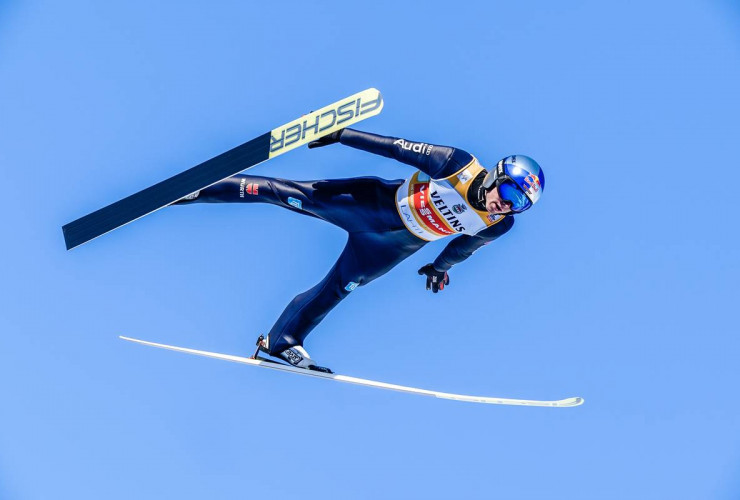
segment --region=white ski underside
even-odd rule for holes
[[[234,362],[302,375],[371,387],[429,396],[444,399],[477,403],[505,405],[554,407],[570,407],[582,405],[585,399],[579,397],[574,397],[552,401],[531,400],[476,396],[463,395],[422,389],[336,374],[329,374],[295,367],[273,362],[232,355],[211,352],[169,345],[120,336],[121,339],[145,345]]]

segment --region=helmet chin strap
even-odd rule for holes
[[[481,184],[478,189],[478,200],[481,205],[485,207],[485,200],[488,190]]]

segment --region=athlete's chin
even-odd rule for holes
[[[488,212],[489,214],[494,215],[507,215],[512,213],[512,212],[505,210],[490,209],[489,207]]]

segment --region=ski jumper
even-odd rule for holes
[[[348,231],[348,241],[337,261],[325,277],[317,285],[295,297],[288,305],[269,332],[270,355],[276,355],[290,347],[303,344],[305,338],[337,304],[359,286],[363,286],[386,273],[430,241],[458,234],[434,261],[434,267],[440,271],[447,271],[454,265],[466,259],[480,247],[506,233],[513,225],[513,216],[490,215],[478,200],[477,192],[486,171],[473,156],[463,150],[345,129],[340,138],[341,144],[397,160],[420,169],[407,180],[386,180],[375,177],[362,177],[330,180],[296,181],[240,174],[201,190],[195,199],[183,200],[177,204],[204,202],[269,203],[303,214],[319,218]]]

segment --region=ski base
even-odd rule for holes
[[[205,351],[157,343],[128,337],[120,336],[121,339],[140,344],[196,355],[229,361],[302,375],[358,385],[421,395],[432,396],[437,398],[476,403],[523,406],[558,407],[572,407],[582,405],[585,400],[580,397],[574,397],[558,400],[549,401],[463,395],[429,390],[359,378],[332,373],[333,374],[293,367],[279,362],[260,358],[255,359],[239,356]]]

